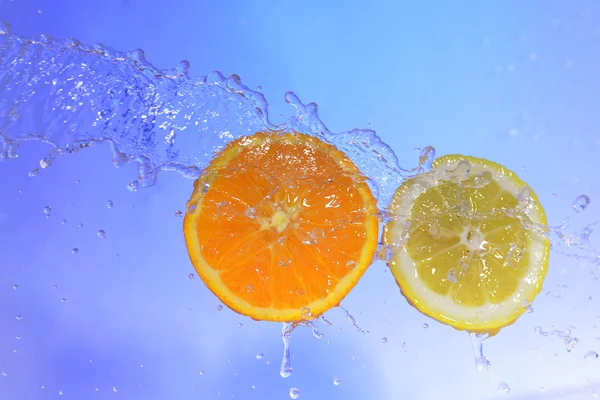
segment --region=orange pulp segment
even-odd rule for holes
[[[203,174],[195,183],[184,221],[184,233],[190,258],[198,274],[214,294],[231,309],[258,320],[282,321],[289,322],[310,319],[337,305],[355,285],[371,262],[378,243],[378,225],[376,202],[362,174],[347,156],[333,146],[307,134],[293,133],[259,132],[251,136],[245,136],[231,142],[212,161]]]

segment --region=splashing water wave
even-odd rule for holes
[[[343,150],[367,177],[381,210],[387,207],[397,187],[407,178],[429,170],[435,155],[434,147],[425,147],[420,155],[418,165],[410,170],[401,168],[393,151],[371,130],[356,129],[340,133],[331,133],[319,118],[316,103],[303,104],[293,92],[286,93],[285,101],[295,108],[295,115],[279,126],[269,121],[266,101],[262,93],[248,89],[235,74],[225,78],[219,71],[193,80],[188,76],[189,62],[183,61],[175,68],[160,70],[147,61],[142,50],[120,52],[100,44],[90,46],[73,39],[57,40],[47,35],[29,39],[11,33],[9,24],[0,20],[0,161],[18,156],[18,145],[28,141],[43,141],[51,146],[50,153],[39,162],[42,169],[49,167],[57,156],[71,153],[101,143],[109,143],[113,152],[113,163],[118,167],[134,161],[139,164],[139,177],[128,186],[130,190],[152,185],[161,171],[173,170],[192,180],[197,178],[216,153],[232,140],[261,131],[296,131],[313,135]],[[544,227],[555,251],[600,265],[600,255],[588,242],[595,224],[590,225],[580,232],[570,232],[565,224],[558,227]],[[384,220],[399,217],[384,215]]]
[[[160,70],[145,60],[143,51],[122,52],[100,45],[88,46],[74,39],[58,40],[46,35],[35,38],[26,38],[11,33],[8,23],[0,22],[0,160],[16,157],[19,144],[32,140],[48,143],[53,148],[40,163],[42,169],[50,166],[56,156],[70,153],[101,143],[109,143],[113,151],[113,163],[118,166],[131,162],[139,163],[139,178],[128,186],[134,191],[140,186],[150,186],[155,182],[160,171],[174,170],[189,178],[197,178],[215,154],[229,141],[264,130],[281,131],[293,130],[314,135],[344,151],[370,179],[370,185],[382,207],[386,205],[405,175],[412,173],[399,167],[395,154],[372,130],[356,130],[340,133],[331,133],[317,116],[317,107],[314,103],[304,104],[291,92],[286,93],[285,100],[295,108],[295,115],[279,126],[269,122],[266,100],[262,94],[245,86],[236,74],[226,78],[217,71],[195,80],[188,76],[189,63],[183,60],[176,68]]]

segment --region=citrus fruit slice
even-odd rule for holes
[[[312,136],[298,133],[260,132],[232,141],[215,157],[194,185],[194,190],[188,203],[184,224],[184,233],[190,258],[197,272],[212,292],[233,310],[258,320],[293,322],[314,318],[340,302],[354,286],[372,261],[378,243],[378,225],[376,201],[359,169],[342,151]]]
[[[457,155],[448,155],[435,160],[431,170],[406,181],[397,189],[389,209],[392,218],[384,228],[383,241],[392,247],[391,270],[403,294],[409,302],[421,312],[441,322],[459,329],[473,332],[495,334],[501,328],[514,322],[526,309],[541,289],[548,265],[549,241],[541,231],[546,225],[545,213],[532,189],[514,173],[501,165],[484,159]]]

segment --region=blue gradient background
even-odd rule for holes
[[[581,399],[600,392],[600,360],[585,361],[584,353],[600,349],[598,284],[590,264],[553,253],[545,288],[533,304],[534,311],[486,342],[485,353],[492,361],[492,368],[483,374],[476,369],[468,335],[430,320],[406,304],[385,265],[375,262],[343,304],[367,333],[361,336],[338,308],[326,313],[333,326],[320,328],[326,338],[317,341],[307,329],[297,329],[292,337],[293,376],[285,380],[278,375],[282,351],[279,324],[252,321],[223,308],[197,277],[187,278],[193,270],[188,259],[176,210],[183,210],[193,184],[175,174],[163,174],[156,185],[132,194],[124,188],[137,174],[134,167],[113,168],[108,147],[98,147],[60,158],[37,178],[27,176],[49,149],[42,143],[22,145],[19,158],[0,164],[0,373],[0,399],[286,399],[291,387],[299,387],[302,399]],[[552,226],[570,216],[574,228],[599,220],[600,116],[600,4],[596,1],[520,1],[274,2],[115,0],[0,0],[0,18],[10,22],[15,33],[26,36],[46,33],[58,37],[75,37],[85,43],[102,43],[120,50],[145,49],[147,59],[162,69],[186,59],[192,63],[191,76],[205,75],[213,70],[240,75],[247,86],[260,87],[268,100],[271,122],[283,122],[293,111],[283,100],[283,94],[291,89],[305,102],[317,102],[321,119],[334,132],[360,128],[372,128],[394,149],[403,167],[415,166],[419,148],[432,144],[439,154],[462,153],[491,159],[510,167],[534,188],[545,207]],[[568,353],[561,338],[537,336],[533,327],[572,329],[580,344]],[[570,206],[574,198],[585,192],[593,200],[585,212],[576,215]],[[509,384],[511,393],[497,393],[500,381]],[[51,218],[45,219],[43,207],[52,206]],[[98,229],[106,230],[106,240],[96,237]],[[591,239],[598,249],[598,233]]]

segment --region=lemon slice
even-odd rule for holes
[[[392,247],[393,256],[390,262],[390,268],[403,294],[411,304],[424,314],[458,329],[473,332],[495,334],[499,329],[512,323],[526,310],[541,289],[548,265],[549,241],[542,231],[547,224],[545,213],[532,189],[513,172],[498,164],[484,159],[457,155],[448,155],[435,160],[431,171],[407,180],[397,189],[389,209],[392,218],[385,227],[383,241]]]

